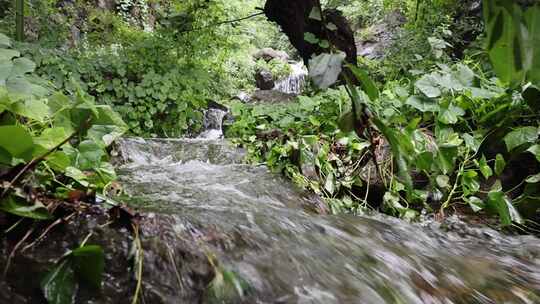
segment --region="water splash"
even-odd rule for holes
[[[223,121],[226,115],[227,115],[227,111],[222,109],[214,108],[210,108],[205,111],[204,115],[203,126],[203,132],[197,137],[203,139],[208,139],[213,140],[223,138],[223,133],[222,129]]]
[[[301,94],[303,88],[305,84],[308,73],[303,63],[299,62],[294,62],[296,63],[290,65],[292,71],[290,75],[286,78],[277,81],[274,87],[274,90],[289,94],[293,94],[297,95]]]
[[[360,217],[343,215],[333,216],[315,216],[304,211],[300,204],[307,199],[301,192],[279,176],[270,173],[265,167],[240,164],[234,150],[223,141],[193,140],[139,140],[123,139],[121,143],[122,154],[136,155],[132,163],[119,167],[119,175],[126,193],[131,194],[130,203],[144,211],[168,217],[168,222],[159,221],[159,231],[167,230],[176,240],[163,240],[169,244],[179,244],[191,240],[198,247],[212,253],[224,268],[235,272],[249,284],[251,290],[246,298],[240,297],[227,303],[304,303],[317,304],[350,303],[412,303],[477,303],[481,304],[504,303],[540,303],[540,245],[535,237],[508,237],[490,229],[478,228],[478,233],[446,232],[431,226],[425,227],[382,216]],[[158,288],[171,293],[170,300],[159,303],[175,303],[185,290],[172,287],[160,288],[165,284],[174,285],[178,270],[168,262],[147,273],[159,272]],[[189,281],[189,272],[180,268],[181,281]],[[152,261],[145,260],[145,267],[152,267]],[[149,244],[145,251],[159,250],[154,248]],[[198,301],[185,301],[182,303],[201,303]]]

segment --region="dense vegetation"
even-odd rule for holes
[[[207,105],[212,100],[227,106],[235,119],[225,135],[248,150],[248,161],[263,163],[324,198],[331,212],[361,214],[372,209],[413,221],[428,213],[440,218],[452,213],[474,215],[489,223],[494,217],[501,226],[536,233],[540,214],[540,5],[521,1],[484,0],[482,13],[475,0],[465,4],[442,0],[381,0],[359,1],[335,0],[322,1],[323,8],[341,9],[359,41],[377,40],[382,31],[391,36],[376,58],[358,57],[359,66],[346,65],[338,47],[310,32],[303,33],[306,41],[326,51],[309,60],[311,83],[295,101],[278,105],[263,102],[255,104],[232,99],[239,91],[255,91],[253,74],[262,69],[270,70],[277,81],[291,72],[289,66],[280,61],[253,60],[252,55],[258,48],[271,47],[288,52],[293,59],[301,58],[275,24],[268,23],[258,9],[265,1],[130,0],[108,1],[26,1],[25,41],[14,42],[16,13],[10,1],[0,0],[0,148],[1,210],[10,215],[10,224],[17,226],[23,220],[50,221],[62,217],[75,201],[90,204],[104,201],[111,207],[118,205],[110,195],[117,186],[113,166],[109,163],[112,143],[123,134],[150,137],[180,137],[200,134]],[[42,284],[47,298],[52,303],[69,303],[58,299],[60,291],[55,286],[62,269],[71,269],[81,278],[98,287],[103,258],[99,247],[82,245],[65,256]],[[309,17],[323,22],[329,32],[337,29],[335,24],[325,21],[319,7],[315,7]],[[82,258],[93,258],[100,267],[86,270],[81,263]]]

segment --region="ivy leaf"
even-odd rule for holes
[[[478,166],[480,170],[485,179],[487,179],[493,175],[493,172],[491,168],[487,163],[485,156],[483,155],[481,159],[480,158]]]
[[[536,144],[536,145],[530,147],[527,151],[533,154],[540,163],[540,145]]]
[[[464,193],[466,196],[477,192],[480,188],[480,184],[479,184],[477,176],[478,176],[477,172],[473,170],[468,170],[463,173],[462,180],[462,184]]]
[[[63,127],[55,127],[49,128],[44,130],[40,136],[34,139],[35,144],[40,145],[44,149],[48,151],[52,149],[58,145],[70,136]]]
[[[341,52],[340,53],[334,54],[323,53],[309,60],[309,74],[313,81],[318,87],[322,89],[326,89],[330,86],[334,84],[337,80],[342,70],[342,63],[346,57],[345,53]]]
[[[309,43],[314,44],[318,44],[320,40],[312,33],[308,32],[307,32],[305,33],[304,34],[304,40]]]
[[[500,176],[504,170],[506,166],[506,163],[503,156],[501,154],[497,154],[496,156],[495,165],[495,174],[498,176]]]
[[[492,209],[498,213],[501,220],[502,226],[508,226],[512,224],[512,222],[523,223],[523,220],[509,198],[501,191],[494,192],[489,192],[488,197],[487,205]]]
[[[467,202],[473,211],[474,212],[478,212],[484,209],[485,208],[485,204],[480,198],[473,196],[466,199]]]
[[[46,298],[49,304],[70,304],[74,303],[76,285],[74,272],[71,266],[71,262],[69,258],[65,258],[45,277],[41,283],[41,287]]]
[[[79,277],[86,283],[93,288],[97,289],[101,288],[102,276],[105,264],[103,251],[101,247],[97,245],[88,245],[76,249],[72,251],[71,255],[73,263],[73,267]]]
[[[330,22],[331,23],[326,24],[326,28],[331,31],[336,31],[338,28],[335,24]]]
[[[0,210],[22,217],[35,219],[36,220],[46,220],[51,218],[51,217],[47,209],[42,203],[36,202],[32,205],[30,205],[22,199],[11,196],[8,196],[1,201],[0,206]]]
[[[521,127],[514,130],[507,134],[504,138],[508,151],[511,151],[516,148],[524,144],[528,144],[533,143],[537,140],[538,136],[538,128],[530,126],[525,127]]]

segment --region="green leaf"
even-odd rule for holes
[[[16,103],[12,105],[11,110],[15,113],[21,116],[35,120],[43,123],[46,119],[50,117],[50,109],[44,100],[40,100],[32,98],[30,98],[20,102]]]
[[[476,193],[480,189],[480,185],[478,181],[478,175],[476,171],[472,170],[468,170],[463,173],[462,177],[462,181],[463,191],[465,196]]]
[[[9,37],[2,33],[0,33],[0,48],[11,47],[11,39]]]
[[[473,196],[466,199],[467,202],[473,211],[474,212],[478,212],[484,209],[485,208],[485,204],[480,198]]]
[[[0,126],[0,147],[10,153],[12,157],[28,160],[31,158],[32,152],[34,148],[34,144],[31,136],[29,132],[21,126]]]
[[[521,217],[519,213],[515,208],[510,199],[501,191],[494,192],[489,192],[488,197],[487,205],[498,213],[503,226],[507,226],[512,224],[512,222],[523,223],[523,219]]]
[[[501,154],[497,154],[496,156],[495,165],[495,174],[498,176],[500,176],[504,170],[506,166],[506,163],[503,156]]]
[[[309,17],[311,19],[319,21],[322,21],[322,17],[320,9],[316,6],[314,6],[311,11]]]
[[[411,96],[406,100],[405,104],[409,105],[418,110],[422,112],[435,112],[439,111],[440,108],[437,102],[431,99],[421,96],[413,95],[415,96]]]
[[[332,195],[333,195],[336,189],[336,181],[333,173],[331,171],[327,176],[325,182],[324,188]]]
[[[63,172],[67,169],[66,168],[70,166],[71,162],[70,158],[69,157],[65,152],[61,151],[56,151],[49,155],[46,159],[46,163],[54,170],[58,172]]]
[[[455,161],[457,157],[458,153],[458,151],[457,147],[439,147],[439,150],[436,156],[435,161],[440,170],[445,174],[448,174],[452,172],[454,168]]]
[[[528,33],[528,36],[526,38],[526,57],[529,62],[527,77],[529,81],[532,81],[536,86],[540,86],[540,5],[534,5],[536,6],[529,7],[524,14],[523,23],[527,26],[527,31],[522,31],[522,33]],[[536,108],[538,109],[540,101],[538,99],[536,102]]]
[[[353,73],[360,82],[362,88],[372,101],[374,101],[378,99],[380,94],[378,89],[374,82],[373,81],[369,76],[366,71],[361,69],[356,66],[348,64],[347,66]]]
[[[30,73],[34,71],[36,67],[36,64],[32,61],[26,58],[22,57],[23,58],[17,58],[13,60],[13,67],[11,72],[10,77],[16,77],[23,76],[28,73]]]
[[[43,131],[41,135],[35,138],[34,139],[35,144],[40,145],[44,150],[48,151],[52,149],[68,138],[72,134],[68,134],[63,127],[54,127],[52,128],[48,128]]]
[[[522,145],[527,144],[532,144],[537,140],[538,136],[538,127],[526,126],[528,127],[521,127],[514,130],[507,134],[504,138],[508,151],[511,151],[516,148]]]
[[[450,183],[449,185],[450,180],[448,176],[444,175],[438,175],[436,178],[436,182],[439,187],[439,188],[443,189],[448,188],[450,187]]]
[[[540,181],[540,173],[535,175],[529,176],[526,180],[526,182],[532,184],[539,183]]]
[[[0,62],[4,61],[8,61],[15,57],[21,56],[19,52],[15,50],[7,49],[0,48]]]
[[[483,155],[481,159],[479,161],[478,166],[481,172],[485,179],[487,179],[493,175],[493,172],[491,168],[487,163],[487,161],[484,155]]]
[[[101,162],[101,160],[106,154],[102,147],[94,141],[90,140],[85,140],[79,144],[78,151],[79,149],[80,155],[78,161],[78,165],[79,169],[84,170],[89,170],[98,167]]]
[[[451,104],[447,106],[449,107],[441,107],[441,109],[438,116],[438,120],[443,123],[446,124],[454,124],[458,122],[458,118],[463,116],[465,115],[465,111],[461,108],[457,106]]]
[[[76,285],[74,272],[71,266],[71,262],[69,258],[66,258],[56,265],[54,269],[42,280],[41,285],[44,295],[49,304],[72,304],[75,300],[75,293]]]
[[[99,246],[95,245],[87,245],[73,250],[71,254],[73,262],[73,267],[76,272],[77,276],[81,278],[86,283],[93,288],[98,289],[101,287],[102,277],[105,265],[103,249]]]
[[[0,85],[5,85],[6,81],[11,74],[12,68],[13,70],[13,65],[12,61],[0,61]]]
[[[93,125],[88,131],[88,138],[94,141],[103,148],[105,148],[112,144],[116,140],[122,136],[124,132],[124,130],[118,126],[114,125]]]
[[[87,176],[82,171],[74,167],[69,167],[65,168],[65,174],[66,176],[71,178],[80,184],[85,187],[89,186],[89,181],[88,183]]]
[[[22,199],[11,196],[8,196],[1,201],[0,206],[0,210],[22,217],[30,218],[38,220],[46,220],[51,218],[50,214],[44,205],[36,201],[32,206]]]
[[[330,54],[324,53],[317,56],[309,60],[309,74],[313,81],[318,87],[322,89],[326,89],[332,85],[337,81],[340,74],[342,70],[342,63],[346,57],[345,53],[341,52],[337,54]]]
[[[536,145],[530,147],[527,151],[533,154],[540,163],[540,145],[536,144]]]
[[[308,32],[307,32],[305,33],[304,34],[304,40],[309,43],[312,44],[318,44],[320,40],[312,33]]]
[[[415,85],[424,95],[430,98],[435,98],[440,96],[442,92],[441,91],[438,87],[438,82],[434,77],[433,75],[429,74],[425,75],[416,82]]]

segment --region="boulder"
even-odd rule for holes
[[[398,11],[395,11],[388,14],[381,23],[375,24],[363,30],[365,32],[369,33],[366,37],[357,41],[356,46],[358,55],[370,59],[380,59],[384,57],[385,51],[392,43],[398,30],[406,21],[406,17]]]
[[[266,61],[267,62],[271,61],[273,59],[278,59],[282,61],[286,62],[289,60],[289,56],[286,52],[272,49],[273,48],[263,48],[255,53],[252,57],[256,60],[262,59]]]
[[[272,73],[265,69],[263,69],[258,71],[255,75],[256,85],[256,87],[262,90],[270,90],[274,88],[275,84]]]
[[[283,103],[293,101],[296,95],[292,94],[284,93],[279,91],[273,90],[258,90],[253,93],[251,100],[255,103]]]

